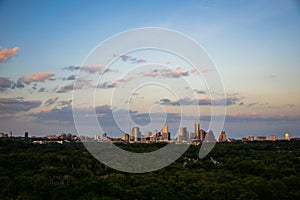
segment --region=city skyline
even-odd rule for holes
[[[226,93],[227,111],[224,129],[228,137],[241,138],[249,136],[272,135],[280,137],[286,132],[290,133],[290,137],[299,137],[300,105],[299,81],[300,45],[300,6],[296,1],[262,1],[240,2],[191,1],[187,2],[173,1],[153,1],[140,4],[132,2],[114,1],[105,3],[94,1],[87,3],[80,1],[31,1],[27,2],[17,1],[1,1],[0,16],[3,20],[0,41],[0,132],[12,132],[22,136],[25,130],[37,136],[45,136],[51,133],[69,132],[76,133],[72,110],[72,92],[73,88],[81,90],[90,85],[87,80],[73,86],[79,70],[87,74],[105,74],[97,87],[96,110],[99,122],[103,124],[108,132],[118,132],[116,124],[111,120],[116,113],[121,119],[125,112],[129,112],[135,123],[141,127],[142,132],[147,132],[149,120],[154,119],[153,127],[159,127],[165,123],[157,120],[166,115],[168,120],[169,130],[164,132],[177,133],[180,127],[177,123],[180,117],[179,101],[188,113],[184,113],[187,118],[196,114],[203,129],[208,131],[212,101],[219,101],[210,98],[210,92],[203,82],[197,80],[197,74],[189,64],[173,55],[162,52],[143,51],[111,56],[120,58],[108,68],[101,63],[94,66],[82,66],[83,61],[95,46],[111,36],[130,29],[144,27],[158,27],[176,30],[190,36],[203,47],[214,62],[223,80]],[[120,100],[114,108],[110,106],[110,92],[118,88],[134,85],[133,80],[146,77],[161,80],[166,80],[180,91],[183,97],[177,98],[171,93],[157,86],[139,88],[127,99]],[[153,64],[152,70],[140,70],[126,77],[121,76],[135,66],[150,63],[164,63],[170,70],[162,70]],[[185,79],[193,86],[193,95],[178,82]],[[200,111],[199,115],[190,107],[196,103],[190,98],[194,95]],[[189,124],[183,124],[190,130],[195,129],[194,121],[190,119]],[[84,115],[89,108],[84,107],[79,111]],[[207,69],[197,73],[209,74],[211,70]],[[129,103],[129,107],[123,106],[124,102]],[[133,124],[128,124],[127,132]],[[153,116],[148,114],[153,110]]]

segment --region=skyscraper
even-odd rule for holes
[[[162,128],[162,140],[170,140],[170,134],[168,130],[168,125],[164,125]]]
[[[180,142],[184,141],[188,141],[188,132],[186,127],[183,127],[179,129],[179,132],[177,137],[177,141]]]
[[[195,139],[200,139],[200,125],[198,121],[196,121],[195,124]]]
[[[199,134],[200,134],[200,138],[199,138],[202,142],[205,138],[206,132],[202,129],[200,129]]]
[[[133,137],[134,142],[140,141],[141,139],[141,133],[139,129],[139,127],[133,127],[132,130],[131,134]]]

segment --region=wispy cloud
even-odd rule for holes
[[[63,80],[67,81],[68,80],[75,80],[76,78],[76,76],[75,75],[71,75],[67,77],[62,78],[64,79]]]
[[[56,97],[56,98],[51,99],[53,98],[49,99],[47,99],[44,104],[44,105],[48,107],[49,106],[54,104],[59,98],[60,97]]]
[[[173,70],[171,69],[164,69],[162,70],[154,69],[149,72],[143,72],[142,75],[146,77],[163,77],[178,78],[182,76],[187,76],[189,75],[189,71],[187,70],[188,71],[181,70],[181,67],[177,67],[177,68]]]
[[[161,99],[158,103],[162,105],[178,106],[189,105],[195,105],[206,106],[210,105],[219,106],[224,105],[224,101],[225,102],[227,106],[233,105],[237,104],[241,102],[241,99],[237,97],[228,97],[225,99],[211,99],[207,97],[207,98],[198,99],[182,98],[172,101],[169,99]]]
[[[15,56],[17,56],[17,52],[20,48],[19,47],[15,47],[11,49],[4,48],[0,47],[0,62],[4,62],[11,58]]]
[[[93,66],[92,65],[80,66],[76,66],[72,65],[67,67],[62,68],[65,70],[74,71],[81,70],[91,74],[97,73],[97,72],[101,73],[114,72],[118,72],[118,70],[116,69],[106,68],[105,70],[105,67],[102,63],[101,65],[97,65]]]
[[[72,100],[61,100],[63,101],[59,101],[58,104],[60,106],[66,107],[70,107],[72,103]]]
[[[130,64],[134,64],[137,63],[135,64],[142,63],[148,62],[146,60],[141,58],[133,57],[130,55],[121,55],[120,57],[122,61],[126,62],[128,61],[132,63]]]
[[[133,79],[133,77],[131,76],[129,77],[127,77],[121,78],[111,82],[105,82],[98,85],[97,88],[105,89],[114,88],[120,83],[125,82],[127,82]]]
[[[197,94],[207,94],[208,92],[209,91],[201,90],[196,90],[195,88],[194,92]]]
[[[20,78],[21,81],[28,85],[29,84],[32,82],[43,82],[47,80],[51,77],[55,76],[55,74],[51,72],[38,72],[40,73],[31,74],[27,77],[24,76]]]

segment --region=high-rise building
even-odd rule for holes
[[[27,140],[29,133],[28,132],[25,132],[24,136]]]
[[[12,137],[12,131],[10,131],[9,136],[10,137]]]
[[[227,140],[226,136],[225,131],[222,131],[220,135],[219,134],[218,142],[226,142]]]
[[[270,135],[270,141],[276,141],[277,139],[278,138],[274,135]]]
[[[205,139],[206,132],[202,129],[199,131],[200,137],[199,139],[202,141]]]
[[[195,124],[195,139],[200,139],[200,125],[198,121],[196,121]]]
[[[289,133],[285,133],[284,136],[285,140],[289,140]]]
[[[134,142],[137,142],[141,140],[141,133],[139,127],[133,127],[132,130],[131,134],[133,137]]]
[[[100,135],[96,134],[95,133],[94,140],[100,140]]]
[[[162,128],[162,140],[170,140],[170,132],[168,130],[168,125],[164,125]]]
[[[189,140],[193,140],[195,137],[195,133],[193,132],[189,132]]]
[[[125,133],[121,138],[121,140],[123,140],[125,142],[129,142],[129,137],[130,139],[129,134]]]
[[[189,138],[188,135],[187,127],[183,127],[179,129],[179,132],[177,137],[177,141],[180,142],[184,141],[188,141]]]

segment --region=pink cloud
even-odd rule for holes
[[[240,113],[234,113],[228,114],[228,116],[233,117],[256,117],[260,115],[260,113],[256,112],[252,112],[248,114],[249,113],[244,113],[238,112]]]
[[[176,67],[176,69],[174,70],[169,69],[165,69],[161,70],[155,69],[150,72],[146,72],[142,73],[144,75],[142,76],[154,77],[161,76],[165,77],[178,78],[182,76],[187,76],[189,75],[189,71],[185,71],[181,70],[181,67]]]
[[[17,56],[17,52],[20,48],[19,47],[15,47],[11,49],[3,48],[0,47],[0,62],[3,62],[15,56]]]
[[[95,73],[102,70],[104,67],[104,65],[99,65],[97,66],[84,66],[80,67],[81,70],[91,73]]]
[[[190,71],[190,73],[196,73],[197,71],[197,69],[196,68],[192,68]]]
[[[28,77],[24,77],[24,76],[20,78],[21,81],[28,85],[29,84],[32,82],[43,82],[51,77],[52,77],[56,74],[49,72],[41,72],[40,73],[30,74]]]
[[[203,70],[200,72],[205,73],[215,71],[215,70],[211,68],[208,68]]]

